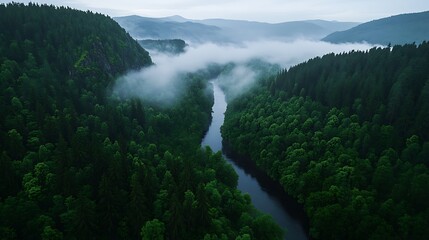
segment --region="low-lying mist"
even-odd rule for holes
[[[238,45],[219,45],[210,43],[188,47],[185,53],[173,56],[160,53],[151,53],[154,65],[136,72],[131,72],[119,78],[113,91],[121,97],[138,97],[144,100],[165,105],[176,101],[181,95],[183,81],[186,81],[186,74],[204,70],[213,65],[222,66],[227,70],[221,72],[217,79],[222,85],[228,89],[232,97],[236,96],[248,89],[265,73],[270,70],[274,74],[281,68],[287,68],[315,57],[330,53],[337,53],[348,52],[352,50],[368,50],[374,45],[364,44],[334,44],[318,41],[299,40],[291,42],[263,41],[249,42]]]

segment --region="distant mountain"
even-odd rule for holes
[[[173,16],[166,17],[162,18],[158,18],[165,21],[183,22],[186,22],[190,20],[178,15],[175,15]]]
[[[317,20],[307,20],[304,22],[312,23],[322,27],[329,31],[335,32],[338,31],[342,31],[350,29],[360,24],[361,23],[353,22],[343,22],[335,21]]]
[[[166,39],[179,38],[191,42],[234,42],[251,41],[263,39],[276,40],[290,40],[298,38],[313,39],[319,39],[326,35],[335,31],[345,30],[358,25],[358,23],[327,21],[319,20],[299,21],[279,23],[267,23],[250,21],[217,19],[193,20],[184,18],[180,16],[175,16],[160,18],[151,18],[136,16],[128,16],[124,17],[113,18],[134,37],[140,39]]]
[[[348,29],[357,25],[359,23],[341,22],[335,22],[319,20],[297,21],[278,23],[267,23],[250,21],[218,19],[208,19],[206,20],[194,20],[194,22],[215,26],[221,28],[226,36],[230,36],[239,41],[266,39],[279,40],[289,40],[298,38],[313,39],[318,39],[323,38],[324,34],[331,33],[336,31]]]
[[[407,14],[398,15],[373,21],[359,25],[355,27],[345,31],[332,33],[322,40],[335,43],[352,42],[362,42],[364,41],[369,43],[386,45],[390,43],[392,44],[419,43],[429,40],[429,11],[426,12]]]
[[[194,42],[221,41],[220,36],[221,28],[188,21],[184,22],[179,22],[173,21],[173,18],[151,18],[136,16],[131,16],[114,18],[117,22],[131,34],[134,38],[141,39],[183,39],[187,41]]]

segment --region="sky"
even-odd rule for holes
[[[276,23],[290,21],[316,19],[359,22],[364,22],[403,13],[407,13],[429,11],[429,0],[263,0],[186,0],[85,0],[34,0],[30,2],[54,4],[60,6],[67,6],[83,10],[89,10],[106,14],[112,17],[131,15],[137,15],[149,17],[162,17],[175,15],[179,15],[191,19],[200,19],[217,18],[247,20]],[[14,2],[22,2],[27,3],[31,1],[24,1],[14,0]],[[11,1],[0,0],[0,3],[6,3]]]

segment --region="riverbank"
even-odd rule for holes
[[[245,173],[256,179],[264,191],[271,196],[275,196],[281,204],[284,210],[286,210],[289,216],[290,216],[301,224],[305,232],[307,238],[311,240],[309,233],[310,226],[308,217],[305,212],[303,205],[297,202],[292,196],[288,195],[284,188],[281,185],[281,184],[269,177],[264,171],[257,167],[256,163],[247,156],[241,155],[235,152],[226,140],[222,140],[222,153],[227,157],[229,161],[233,161],[236,165],[245,171]],[[285,236],[288,238],[288,235]]]
[[[242,161],[243,158],[237,157],[238,163],[233,154],[228,155],[228,151],[224,151],[225,147],[222,144],[223,140],[220,129],[224,122],[224,116],[227,106],[225,99],[225,95],[216,83],[213,83],[214,104],[212,108],[212,122],[205,137],[202,139],[201,147],[208,146],[215,152],[220,151],[227,153],[222,156],[230,163],[238,176],[238,188],[241,192],[249,194],[256,209],[261,212],[272,216],[277,224],[286,230],[286,239],[303,240],[309,239],[308,234],[308,222],[302,206],[287,194],[280,185],[272,180],[254,165],[252,166],[250,161]]]

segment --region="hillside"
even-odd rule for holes
[[[186,42],[180,39],[169,39],[157,40],[148,39],[144,40],[138,40],[138,42],[141,46],[149,51],[153,51],[165,53],[170,54],[177,54],[184,53],[185,49],[188,45]]]
[[[277,23],[267,23],[250,21],[219,19],[207,19],[205,20],[192,20],[192,21],[221,28],[223,31],[223,35],[231,37],[231,41],[238,41],[273,40],[281,40],[279,41],[292,40],[297,38],[312,39],[319,39],[329,33],[350,28],[357,25],[357,23],[337,22],[324,21],[320,20],[308,21],[296,21]]]
[[[310,220],[310,235],[315,239],[427,239],[429,235],[429,136],[429,77],[429,42],[417,46],[412,44],[390,48],[374,48],[366,52],[353,52],[336,55],[330,54],[313,59],[281,72],[277,75],[267,79],[252,91],[232,101],[228,106],[222,131],[225,142],[232,150],[256,162],[258,166],[281,184],[287,192],[303,203]]]
[[[399,44],[414,43],[418,44],[424,41],[429,41],[429,11],[424,12],[399,15],[372,21],[341,32],[336,32],[329,35],[322,39],[325,41],[336,43],[353,42],[366,42],[376,44],[388,45],[389,43],[393,45]]]
[[[285,22],[273,24],[269,23],[258,22],[237,20],[217,19],[196,20],[186,19],[180,16],[176,16],[161,18],[150,18],[135,16],[127,16],[114,19],[134,37],[138,39],[164,39],[179,38],[187,41],[200,43],[203,42],[217,42],[224,43],[263,40],[277,40],[281,41],[290,40],[298,38],[315,39],[319,39],[332,32],[347,29],[357,25],[357,23],[323,21],[321,20]]]
[[[165,39],[182,39],[186,41],[195,42],[199,43],[212,41],[221,42],[225,40],[220,34],[221,30],[220,28],[214,26],[210,26],[198,23],[188,22],[190,21],[182,22],[177,22],[154,18],[149,18],[137,16],[129,16],[125,17],[118,17],[113,19],[116,21],[131,34],[134,38],[143,40],[148,39],[160,40]]]
[[[210,122],[213,99],[206,79],[201,75],[187,74],[181,85],[185,94],[168,108],[118,94],[112,88],[122,75],[152,65],[151,59],[146,51],[112,19],[104,15],[45,5],[11,3],[0,7],[0,124],[0,239],[282,239],[283,231],[267,216],[257,212],[251,204],[250,198],[237,190],[237,176],[231,166],[226,164],[220,153],[214,154],[208,149],[201,149],[200,142]]]

